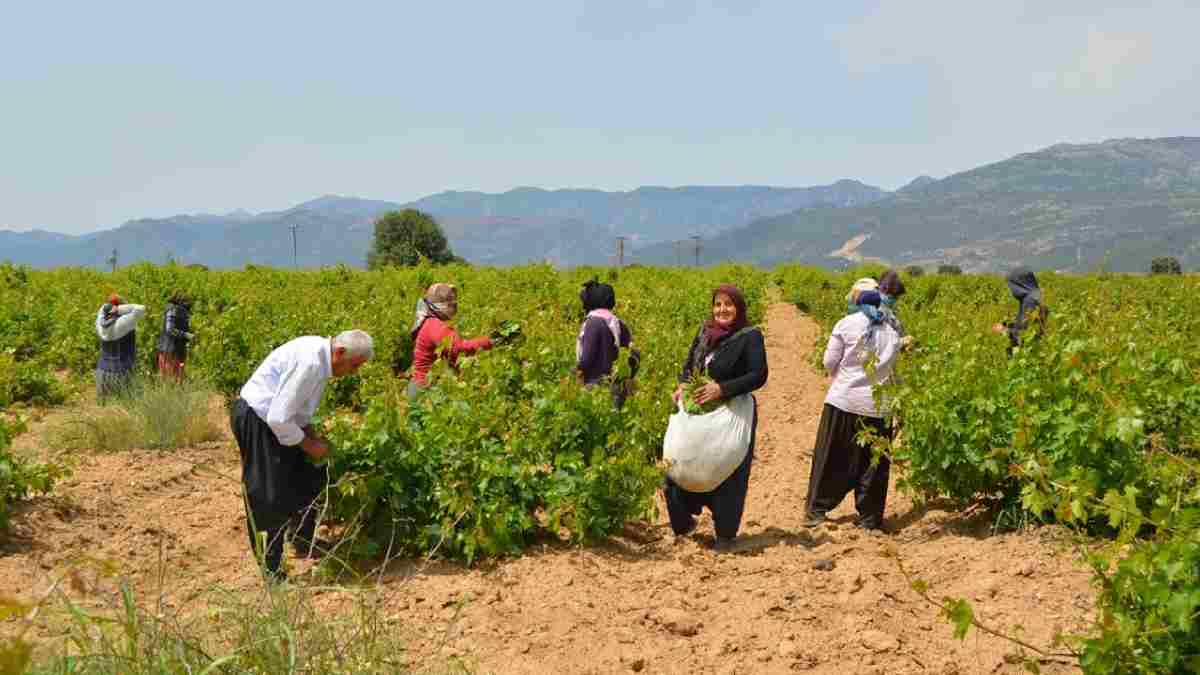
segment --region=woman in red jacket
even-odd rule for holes
[[[424,389],[428,387],[428,373],[439,357],[446,359],[453,368],[460,354],[470,355],[482,350],[490,350],[494,343],[488,336],[464,341],[449,324],[457,312],[457,290],[452,284],[436,283],[429,287],[424,296],[416,302],[416,317],[411,333],[414,340],[414,350],[410,381],[407,392],[410,399],[414,398]],[[439,351],[439,347],[449,338],[448,347]]]

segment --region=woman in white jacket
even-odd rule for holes
[[[101,400],[124,391],[130,383],[136,362],[136,325],[147,309],[142,305],[126,304],[114,293],[99,311],[94,325],[101,342],[101,351],[96,369],[97,399]]]
[[[884,437],[890,433],[883,413],[875,402],[873,388],[887,381],[891,375],[900,345],[900,337],[879,309],[881,298],[876,290],[865,290],[855,294],[851,313],[835,324],[824,355],[824,366],[834,376],[824,403],[816,441],[808,490],[806,526],[813,527],[824,521],[827,513],[835,508],[849,492],[854,491],[859,527],[868,530],[882,530],[891,461],[885,456],[872,466],[871,446],[858,444],[855,436],[864,428],[871,428]]]

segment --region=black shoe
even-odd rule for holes
[[[735,551],[736,543],[736,537],[725,537],[717,536],[714,543],[714,551],[721,553]]]
[[[811,512],[807,514],[805,521],[804,519],[802,526],[806,528],[814,528],[824,523],[826,519],[826,514],[822,513]]]
[[[886,533],[881,523],[875,523],[871,522],[865,523],[861,521],[856,523],[856,527],[863,531],[865,533],[873,535],[881,535]]]
[[[685,537],[691,535],[698,528],[698,520],[693,518],[690,525],[682,530],[673,530],[676,537]]]

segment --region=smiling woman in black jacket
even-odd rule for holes
[[[692,376],[706,374],[713,380],[696,392],[695,401],[700,405],[712,400],[729,399],[760,389],[767,382],[768,372],[763,334],[758,328],[748,324],[746,298],[736,286],[722,284],[712,294],[712,318],[702,326],[692,344],[682,368],[674,398],[678,402]],[[733,545],[743,513],[755,443],[758,407],[755,403],[750,442],[745,459],[729,477],[711,492],[699,493],[686,491],[668,478],[665,487],[665,495],[672,528],[676,535],[687,535],[696,527],[695,517],[707,506],[713,516],[717,550],[729,550]]]

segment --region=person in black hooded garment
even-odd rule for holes
[[[1041,336],[1049,312],[1042,303],[1042,294],[1034,273],[1029,267],[1021,266],[1009,272],[1006,279],[1010,291],[1019,304],[1018,312],[1014,320],[1010,322],[998,323],[993,326],[993,331],[1000,334],[1007,334],[1010,342],[1008,353],[1010,357],[1014,349],[1020,345],[1021,335],[1028,327],[1031,319],[1036,313],[1039,324],[1034,338]]]
[[[626,324],[613,313],[616,304],[615,291],[611,285],[592,280],[584,284],[579,296],[586,314],[576,341],[576,374],[579,382],[587,386],[597,385],[605,378],[611,376],[621,348],[629,348],[628,362],[631,376],[628,380],[609,382],[615,407],[621,408],[627,398],[633,391],[633,378],[637,373],[640,363],[640,352],[633,348],[632,334]]]

